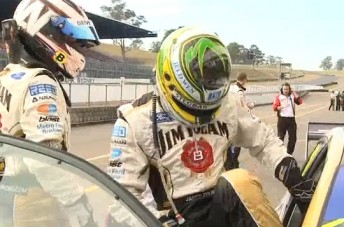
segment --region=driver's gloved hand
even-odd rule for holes
[[[303,179],[301,172],[299,168],[295,159],[291,157],[287,157],[282,160],[280,164],[276,168],[275,177],[284,183],[291,195],[295,198],[298,205],[301,211],[301,212],[306,211],[309,204],[315,191],[316,187],[316,182],[311,179]]]
[[[165,215],[164,215],[160,217],[159,220],[162,224],[165,227],[179,227],[179,226],[176,220]]]
[[[170,213],[169,212],[168,216],[164,215],[159,218],[159,220],[163,225],[165,227],[189,227],[185,221],[184,220],[182,224],[178,224],[178,223],[177,219],[172,217],[171,215],[175,213],[172,213],[174,212]]]
[[[293,186],[289,189],[290,194],[297,200],[304,203],[310,202],[315,191],[316,187],[316,183],[312,179],[308,179],[308,180],[303,181]]]
[[[72,204],[68,206],[66,206],[64,210],[71,223],[69,224],[76,224],[76,226],[85,227],[98,227],[98,225],[94,222],[93,215],[93,209],[90,204],[86,195],[82,195],[81,198]]]

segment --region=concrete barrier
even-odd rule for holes
[[[72,107],[70,111],[71,117],[71,123],[73,127],[88,124],[94,124],[105,123],[114,122],[116,118],[116,112],[117,106],[98,106],[96,107]]]

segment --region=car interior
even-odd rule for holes
[[[331,138],[328,140],[324,134],[333,128],[339,126],[344,126],[341,124],[329,124],[325,123],[313,122],[309,122],[306,145],[306,160],[302,168],[302,175],[307,179],[311,178],[317,182],[318,182],[321,176],[325,164],[330,141],[331,143]],[[300,210],[296,204],[294,199],[290,196],[288,207],[283,220],[283,226],[301,226],[304,218],[305,214],[301,214]],[[315,145],[310,145],[315,142],[313,141],[317,141]],[[310,151],[309,153],[308,148]]]

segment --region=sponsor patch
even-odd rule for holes
[[[23,72],[18,72],[20,73],[15,73],[11,75],[11,78],[17,80],[23,79],[21,78],[26,74]]]
[[[54,104],[43,104],[39,106],[38,105],[37,110],[39,113],[48,114],[56,113],[57,111],[57,106]]]
[[[204,173],[214,162],[213,154],[213,150],[211,146],[204,138],[200,138],[200,140],[195,141],[187,140],[186,144],[183,147],[183,152],[181,156],[181,160],[183,161],[184,165],[192,171],[196,173]]]
[[[121,156],[122,152],[121,149],[115,148],[113,150],[112,148],[111,157],[112,159],[119,158],[117,157]]]
[[[63,128],[61,124],[56,122],[54,123],[50,123],[46,122],[44,123],[39,123],[37,126],[37,130],[43,134],[52,134],[61,133],[63,129]]]
[[[175,120],[166,112],[160,112],[156,114],[156,117],[157,123],[170,122]]]
[[[44,96],[39,96],[35,97],[32,99],[32,103],[38,102],[39,101],[52,100],[56,101],[56,98],[54,96],[48,95],[42,95]]]
[[[122,139],[112,138],[112,142],[116,144],[122,145],[126,145],[126,140]]]
[[[39,121],[40,122],[48,122],[46,121],[55,122],[60,122],[60,118],[57,116],[40,116]]]
[[[124,127],[119,126],[115,126],[113,130],[113,136],[118,137],[122,137],[122,138],[126,137],[126,128]]]
[[[118,161],[110,161],[110,166],[113,167],[122,167],[123,163]]]
[[[215,91],[217,92],[213,92],[209,93],[208,97],[208,101],[213,101],[218,100],[221,96],[221,91]]]
[[[39,95],[42,94],[49,94],[56,95],[56,87],[54,85],[48,84],[36,84],[38,85],[33,85],[29,87],[30,95],[33,96]]]
[[[107,172],[114,180],[119,181],[120,181],[125,174],[125,172],[126,172],[124,168],[114,167],[108,167]]]
[[[61,51],[59,51],[55,53],[54,58],[55,62],[62,64],[66,63],[67,59],[67,55],[63,52]]]

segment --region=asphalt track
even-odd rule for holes
[[[99,125],[87,126],[72,128],[71,148],[71,152],[83,158],[105,170],[107,163],[109,152],[110,138],[113,126],[112,124],[103,124]],[[344,122],[344,112],[328,111],[329,101],[329,93],[325,92],[320,93],[311,93],[304,98],[304,103],[301,105],[296,107],[296,115],[298,128],[297,137],[297,142],[294,155],[301,166],[305,159],[305,142],[307,126],[309,121],[336,122]],[[241,163],[241,167],[248,169],[257,175],[262,182],[264,190],[268,196],[273,206],[277,205],[285,190],[284,186],[278,181],[273,178],[273,172],[264,168],[243,149],[240,157]],[[276,122],[277,120],[276,113],[272,111],[271,105],[266,106],[261,106],[254,109],[253,112],[265,122],[270,125],[276,130]],[[343,91],[344,89],[344,78],[340,78],[337,85],[330,88],[333,89]]]

